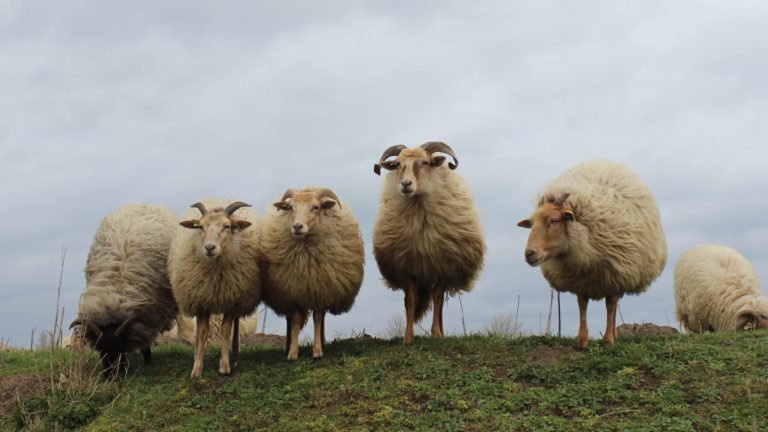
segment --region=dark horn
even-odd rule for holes
[[[434,153],[439,152],[447,154],[452,157],[455,163],[448,163],[450,169],[453,170],[457,168],[459,162],[452,149],[446,144],[442,142],[432,141],[434,142],[428,142],[422,145],[421,148],[428,152],[430,155]]]
[[[380,175],[381,167],[381,163],[390,157],[394,156],[398,156],[401,151],[407,147],[403,145],[394,145],[386,149],[382,155],[378,163],[374,165],[374,172],[378,175]]]
[[[243,207],[251,207],[251,205],[243,202],[237,201],[230,204],[224,209],[224,213],[228,216],[230,216],[237,210]]]
[[[319,189],[317,192],[321,198],[325,197],[329,197],[336,201],[340,208],[341,206],[341,202],[337,196],[332,190],[327,188],[322,188],[324,189]]]
[[[553,205],[556,207],[561,207],[570,195],[570,193],[565,193],[553,201]]]
[[[129,326],[138,320],[136,317],[132,316],[129,318],[120,325],[115,332],[115,336],[119,338],[122,337],[123,333],[129,328]]]
[[[76,326],[86,324],[87,329],[91,331],[97,335],[97,338],[101,337],[102,332],[93,322],[81,319],[82,318],[77,318],[70,324],[69,329],[71,329]]]
[[[196,202],[189,207],[192,208],[196,208],[201,212],[202,216],[205,216],[206,215],[208,211],[205,206],[202,202]]]

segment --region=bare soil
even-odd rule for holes
[[[633,323],[626,323],[628,324],[623,324],[617,327],[617,337],[644,336],[650,336],[671,334],[675,334],[679,333],[677,329],[669,326],[661,326],[651,323],[643,323],[639,324]]]
[[[39,394],[46,390],[49,386],[48,382],[39,375],[26,373],[27,374],[20,374],[12,375],[0,378],[0,413],[5,416],[9,416],[12,412],[17,403],[18,399],[30,394]]]
[[[523,357],[523,362],[530,364],[550,367],[556,365],[562,361],[568,359],[580,357],[584,357],[584,353],[579,352],[572,348],[558,347],[545,347],[536,347],[527,352]]]

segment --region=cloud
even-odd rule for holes
[[[768,5],[709,2],[645,2],[641,4],[467,2],[281,2],[277,4],[228,3],[226,7],[202,2],[78,2],[64,6],[21,1],[0,4],[0,168],[0,200],[6,204],[0,234],[6,245],[0,253],[0,287],[8,300],[0,309],[0,329],[14,344],[25,344],[31,329],[50,325],[62,246],[69,248],[63,287],[68,319],[73,316],[84,281],[82,272],[90,240],[101,218],[123,203],[142,202],[163,203],[181,213],[189,204],[209,195],[243,199],[261,211],[287,188],[311,184],[332,187],[359,218],[369,256],[364,286],[352,312],[329,320],[329,333],[365,328],[369,333],[383,330],[394,313],[403,313],[403,296],[382,286],[369,244],[382,180],[372,173],[372,165],[387,146],[398,143],[413,146],[436,138],[450,143],[461,161],[460,169],[475,195],[488,242],[487,263],[474,291],[462,298],[468,330],[477,332],[496,314],[513,313],[520,295],[520,321],[531,331],[538,331],[549,302],[549,288],[537,269],[529,268],[521,259],[527,232],[514,225],[532,212],[532,199],[545,182],[584,159],[607,158],[628,164],[646,181],[658,200],[671,256],[663,276],[643,295],[621,301],[625,320],[674,321],[671,274],[678,255],[700,242],[723,242],[748,256],[763,280],[768,278],[767,232],[761,217],[768,207],[760,195],[768,184],[765,174],[768,105],[765,60]],[[574,334],[577,326],[575,298],[562,294],[564,332]],[[451,299],[446,308],[446,329],[461,329],[458,302]],[[602,332],[604,310],[590,306],[591,334]],[[282,321],[269,318],[270,327],[282,333]]]

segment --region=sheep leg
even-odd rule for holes
[[[192,378],[196,378],[201,375],[203,368],[203,361],[205,348],[208,337],[209,327],[209,313],[201,313],[196,317],[197,327],[194,363],[191,375]]]
[[[227,376],[231,375],[230,358],[229,352],[230,344],[230,339],[233,322],[233,315],[225,314],[223,316],[221,327],[221,337],[220,341],[221,347],[221,351],[219,369],[219,374]]]
[[[230,362],[232,367],[236,366],[237,359],[239,352],[240,343],[239,326],[239,317],[233,317],[232,343],[232,347],[231,360]]]
[[[443,338],[442,317],[444,298],[444,289],[442,285],[436,284],[433,289],[432,295],[433,307],[433,318],[431,330],[431,334],[433,338]]]
[[[151,347],[147,347],[142,350],[142,352],[145,366],[151,364],[152,360]]]
[[[321,335],[321,339],[323,347],[327,343],[325,331],[325,312],[322,316]]]
[[[314,331],[314,335],[313,358],[318,359],[323,357],[323,353],[322,349],[323,343],[323,327],[325,311],[319,310],[313,310]]]
[[[619,297],[617,296],[607,296],[605,300],[606,305],[607,315],[606,330],[603,339],[603,345],[613,345],[615,338],[615,328],[616,314]]]
[[[406,320],[406,326],[404,338],[404,344],[410,344],[413,342],[414,334],[413,326],[414,326],[417,292],[416,282],[410,281],[405,288],[405,298]]]
[[[587,315],[587,308],[589,300],[588,297],[580,295],[577,297],[578,301],[580,320],[579,329],[577,339],[577,349],[586,349],[588,342]]]
[[[297,360],[299,351],[298,347],[299,341],[299,334],[301,330],[301,325],[303,321],[302,313],[300,311],[296,311],[291,315],[290,324],[290,347],[287,358],[289,360]]]
[[[291,315],[287,313],[286,318],[286,331],[285,350],[285,354],[288,354],[290,350],[291,346]]]

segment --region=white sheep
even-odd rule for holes
[[[95,235],[89,251],[85,272],[86,287],[80,298],[78,316],[69,327],[77,327],[74,332],[84,335],[87,344],[100,352],[105,374],[115,375],[126,366],[124,354],[134,350],[142,350],[145,363],[151,363],[151,344],[160,333],[170,328],[177,313],[177,307],[171,292],[166,263],[170,245],[178,220],[172,210],[157,205],[127,205],[119,208],[103,219]]]
[[[626,294],[636,295],[644,292],[663,270],[667,257],[666,242],[655,200],[649,190],[636,174],[624,166],[608,161],[588,161],[567,170],[545,187],[538,201],[538,206],[531,217],[520,222],[518,226],[531,229],[525,252],[525,259],[530,266],[540,266],[544,277],[555,290],[572,292],[577,295],[580,314],[580,321],[577,346],[584,349],[588,342],[586,310],[589,300],[606,299],[607,321],[603,342],[608,345],[613,344],[615,337],[615,315],[619,299]]]
[[[758,276],[749,261],[734,249],[725,246],[712,244],[702,244],[687,250],[678,260],[674,273],[674,286],[677,318],[687,330],[694,332],[717,331],[731,331],[768,328],[768,298],[761,291]]]
[[[245,203],[208,199],[192,205],[181,222],[172,243],[168,261],[168,267],[173,293],[182,313],[188,316],[195,316],[197,321],[197,334],[195,346],[195,358],[191,376],[195,378],[201,375],[203,367],[203,357],[209,329],[209,318],[212,313],[224,314],[221,329],[222,338],[219,374],[230,375],[231,369],[228,342],[234,322],[235,331],[232,340],[232,352],[233,364],[239,350],[238,326],[239,317],[248,315],[254,311],[261,299],[260,270],[258,264],[260,257],[260,228],[253,213]],[[202,218],[196,218],[198,210]]]
[[[432,336],[439,338],[444,336],[442,313],[445,294],[454,295],[470,291],[483,265],[485,246],[482,232],[472,195],[462,177],[455,171],[458,161],[452,149],[442,142],[429,142],[417,147],[409,149],[402,145],[392,146],[385,150],[378,163],[374,165],[374,172],[379,174],[381,167],[391,171],[385,178],[373,235],[374,255],[386,285],[393,290],[405,290],[406,325],[404,343],[409,344],[413,341],[413,324],[420,320],[432,303],[433,309]],[[455,163],[444,164],[446,157],[436,153],[443,153],[452,157]]]
[[[313,358],[323,357],[322,347],[324,340],[324,319],[326,311],[336,315],[346,312],[352,307],[363,280],[364,248],[358,224],[347,204],[342,205],[335,193],[329,189],[317,188],[306,188],[299,191],[291,189],[285,192],[281,200],[269,207],[262,223],[262,246],[264,286],[264,302],[280,315],[286,316],[287,328],[286,346],[289,360],[298,359],[298,341],[299,333],[306,322],[308,311],[312,311],[315,331],[314,335]]]

